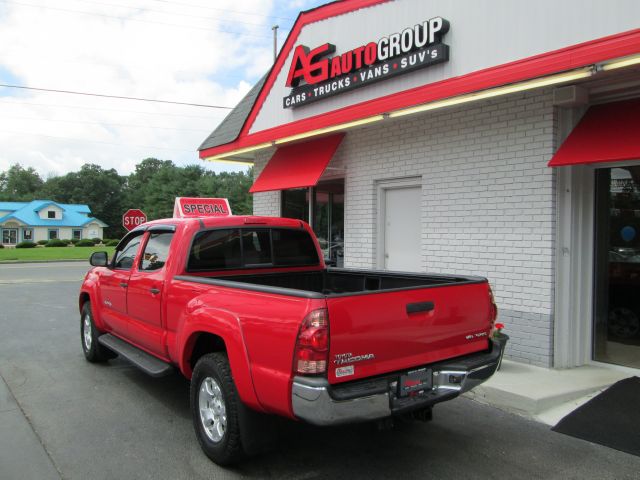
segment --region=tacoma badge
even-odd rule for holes
[[[352,353],[346,353],[342,354],[336,354],[334,358],[334,364],[341,365],[363,361],[367,360],[371,360],[375,359],[375,355],[371,353],[359,355],[354,356]]]

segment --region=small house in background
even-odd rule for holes
[[[42,240],[65,239],[103,238],[103,229],[108,226],[100,220],[90,216],[91,210],[87,205],[69,204],[62,204],[47,200],[35,200],[30,202],[0,202],[0,244],[7,246],[13,246],[23,241],[37,242]]]

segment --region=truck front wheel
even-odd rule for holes
[[[240,400],[232,378],[228,359],[224,353],[213,353],[202,356],[197,362],[192,375],[190,394],[192,417],[197,438],[205,454],[218,465],[229,465],[241,459],[243,455],[243,451],[240,438],[239,416]]]
[[[109,351],[103,346],[99,344],[97,340],[99,333],[94,324],[92,314],[90,302],[88,301],[83,304],[81,312],[81,323],[80,325],[82,346],[85,357],[88,361],[93,363],[102,362],[114,357],[113,353]]]

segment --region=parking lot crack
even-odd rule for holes
[[[60,469],[54,460],[50,452],[47,448],[43,440],[36,429],[27,413],[25,411],[12,390],[11,387],[4,377],[0,373],[0,377],[6,386],[7,390],[9,394],[17,406],[17,409],[14,408],[13,410],[19,410],[27,422],[51,463],[55,469],[59,477],[64,480],[65,478]]]

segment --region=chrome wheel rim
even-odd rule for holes
[[[87,351],[91,350],[92,343],[92,339],[91,320],[89,316],[85,314],[83,320],[83,335],[84,345]]]
[[[213,442],[217,443],[221,441],[225,435],[227,423],[226,407],[221,389],[217,381],[211,377],[207,377],[201,382],[199,393],[199,408],[201,424],[207,437]]]

